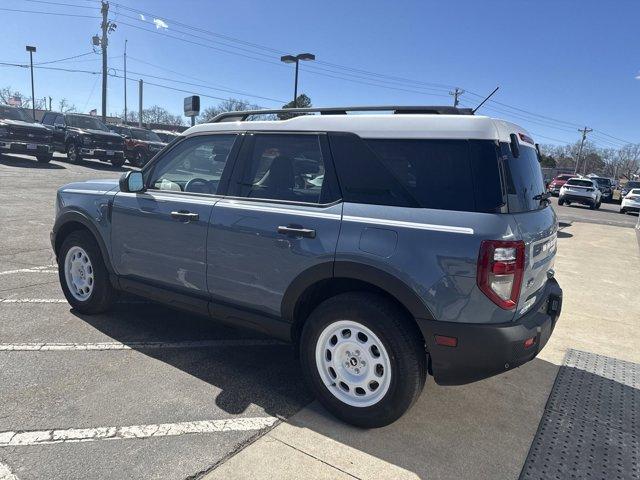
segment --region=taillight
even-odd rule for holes
[[[481,291],[491,300],[503,309],[512,309],[516,307],[520,292],[524,272],[525,250],[525,245],[523,241],[504,241],[486,240],[481,242],[477,271],[477,284]]]
[[[640,197],[638,196],[627,196],[626,199],[630,200],[634,200],[634,201],[639,199]]]

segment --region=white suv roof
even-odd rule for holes
[[[183,135],[194,133],[245,130],[298,131],[325,131],[352,132],[364,138],[413,138],[498,140],[502,142],[510,142],[510,134],[517,134],[520,142],[533,146],[530,135],[524,128],[512,123],[488,117],[465,114],[420,114],[405,113],[401,114],[343,114],[321,115],[304,115],[285,120],[261,121],[222,121],[197,125],[186,130]]]

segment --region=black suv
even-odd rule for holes
[[[122,125],[109,125],[109,129],[113,132],[123,137],[125,141],[125,155],[131,164],[138,167],[142,167],[166,145],[156,133],[150,130]]]
[[[5,105],[0,105],[0,152],[13,153],[20,153],[35,156],[39,162],[48,163],[52,158],[53,151],[52,142],[52,135],[50,131],[34,121],[29,113],[23,109]]]
[[[93,158],[110,163],[117,168],[125,164],[124,145],[124,140],[121,136],[111,132],[99,119],[88,115],[51,112],[46,112],[43,117],[42,123],[53,132],[53,146],[56,151],[65,152],[70,162],[75,163],[79,162],[84,158]]]

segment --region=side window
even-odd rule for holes
[[[42,119],[42,124],[49,125],[53,125],[53,120],[55,116],[55,114],[51,113],[45,113]]]
[[[148,175],[146,184],[149,189],[211,194],[217,193],[221,177],[237,135],[233,134],[197,136],[186,139],[167,152],[153,167]]]
[[[307,134],[257,134],[254,138],[253,150],[245,157],[239,183],[239,196],[253,198],[270,199],[311,203],[320,203],[321,196],[325,175],[325,166],[318,136]]]
[[[63,115],[59,114],[55,117],[54,124],[59,124],[66,125],[65,118]]]

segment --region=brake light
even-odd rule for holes
[[[639,199],[640,197],[638,196],[627,196],[626,199],[630,200],[634,200],[634,201]]]
[[[508,241],[486,240],[481,242],[477,270],[477,285],[486,296],[497,305],[504,309],[512,309],[516,307],[520,292],[524,271],[525,245],[523,241]]]

